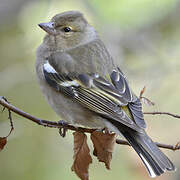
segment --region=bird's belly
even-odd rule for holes
[[[73,101],[69,98],[65,96],[59,92],[54,91],[52,88],[46,85],[46,88],[45,86],[41,86],[42,91],[46,98],[48,102],[53,109],[60,117],[60,118],[68,123],[72,124],[76,126],[80,125],[85,127],[94,128],[104,128],[105,126],[105,119],[101,117],[97,114],[87,109],[81,105],[76,102]]]

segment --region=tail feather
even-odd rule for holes
[[[175,166],[173,164],[168,158],[157,146],[150,138],[146,133],[140,133],[130,130],[132,131],[125,131],[121,132],[134,149],[137,153],[143,162],[149,173],[151,177],[154,177],[159,176],[165,172],[166,170],[171,171],[175,170]]]

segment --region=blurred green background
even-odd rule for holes
[[[35,62],[35,53],[36,49],[41,42],[45,34],[36,24],[48,21],[51,17],[57,13],[69,10],[79,10],[83,12],[91,24],[95,27],[114,58],[122,69],[126,74],[133,89],[138,94],[145,84],[147,89],[145,95],[157,104],[153,107],[144,107],[144,111],[168,111],[174,113],[180,114],[180,100],[179,102],[180,85],[180,4],[178,0],[113,0],[109,1],[99,0],[33,0],[0,0],[0,95],[5,97],[15,105],[23,110],[43,119],[47,119],[57,121],[61,119],[51,109],[42,95],[36,80],[35,70],[34,66]],[[66,138],[61,138],[56,129],[44,128],[37,125],[17,115],[13,114],[15,130],[8,140],[8,144],[0,154],[0,180],[43,180],[78,179],[74,173],[70,170],[72,164],[73,148],[72,132],[69,132]],[[93,163],[90,167],[90,179],[102,179],[106,180],[113,179],[130,179],[139,180],[150,179],[136,154],[128,146],[116,145],[111,166],[111,170],[107,171],[102,163],[93,158]],[[171,144],[176,144],[180,139],[179,134],[180,120],[165,116],[158,116],[145,115],[148,126],[147,131],[155,141]],[[160,180],[180,180],[180,152],[176,152],[163,150],[172,160],[179,169],[174,173],[167,173],[156,179]],[[7,119],[8,116],[7,111],[0,114],[0,136],[6,136],[9,130],[9,123]],[[88,144],[92,147],[90,140]]]

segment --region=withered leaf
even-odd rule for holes
[[[104,162],[107,169],[110,169],[110,163],[112,159],[112,153],[114,149],[114,146],[116,141],[116,137],[115,133],[112,134],[108,133],[104,133],[96,131],[95,130],[92,134],[91,132],[91,139],[93,143],[94,149],[93,155],[97,156],[97,157],[100,162]]]
[[[88,180],[89,178],[88,170],[90,162],[91,163],[92,163],[92,159],[89,153],[90,152],[89,148],[87,144],[87,136],[83,133],[79,132],[75,132],[73,133],[74,137],[74,155],[73,157],[74,161],[71,169],[74,171],[81,180]]]
[[[5,146],[7,142],[7,137],[0,137],[0,151],[3,150],[3,149]]]

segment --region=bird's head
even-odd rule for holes
[[[59,48],[62,49],[70,48],[83,44],[92,40],[96,37],[96,33],[93,27],[89,25],[85,18],[84,18],[83,14],[77,11],[69,11],[67,12],[61,13],[56,15],[52,18],[50,22],[44,23],[40,23],[39,25],[47,34],[46,39],[49,40],[54,41]]]

